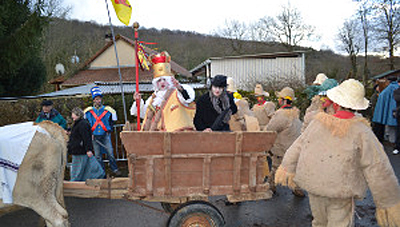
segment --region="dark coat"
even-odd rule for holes
[[[68,143],[68,154],[75,155],[81,155],[85,154],[89,151],[93,151],[92,136],[91,128],[89,122],[85,119],[79,119],[73,125]]]
[[[202,131],[207,128],[211,128],[211,127],[216,119],[219,115],[219,114],[213,107],[209,94],[210,91],[200,97],[196,102],[196,113],[194,119],[194,124],[196,128],[196,130],[201,131]],[[233,96],[232,94],[228,94],[230,105],[230,109],[232,110],[232,114],[235,114],[237,111],[237,107],[234,101]],[[220,131],[230,131],[229,124],[225,123],[223,123],[223,129]]]

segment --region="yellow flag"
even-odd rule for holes
[[[131,17],[132,12],[132,8],[128,0],[111,0],[117,16],[118,18],[123,24],[128,25]]]

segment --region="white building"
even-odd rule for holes
[[[304,52],[282,52],[280,53],[267,53],[251,55],[232,56],[220,57],[211,57],[190,71],[195,76],[204,76],[209,78],[219,74],[225,75],[234,78],[238,89],[249,90],[253,90],[256,83],[271,84],[276,85],[277,84],[294,85],[292,84],[305,85],[305,59]]]

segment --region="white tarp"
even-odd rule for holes
[[[33,137],[37,131],[48,134],[44,129],[37,126],[38,125],[33,125],[33,122],[26,122],[24,123],[14,124],[0,127],[0,199],[2,199],[4,203],[13,203],[12,194],[13,190],[16,180],[19,167],[26,153],[31,142]]]

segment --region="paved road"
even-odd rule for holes
[[[278,195],[267,201],[244,202],[239,204],[227,204],[225,197],[215,197],[211,198],[211,202],[221,211],[225,218],[227,227],[310,227],[312,218],[307,197],[303,198],[296,198],[287,188],[278,188]],[[119,200],[95,199],[66,198],[66,203],[69,214],[72,227],[156,227],[165,226],[168,219],[168,215],[162,212],[141,206],[131,201]],[[24,209],[4,216],[0,218],[0,227],[29,227],[36,226],[39,219],[38,215],[34,212],[28,209]],[[374,206],[370,193],[367,198],[356,203],[356,227],[377,227],[376,220],[374,216],[375,204]],[[400,155],[393,156],[391,153],[392,148],[386,148],[388,155],[395,170],[397,176],[400,180]],[[145,203],[160,210],[161,208],[160,203]]]

